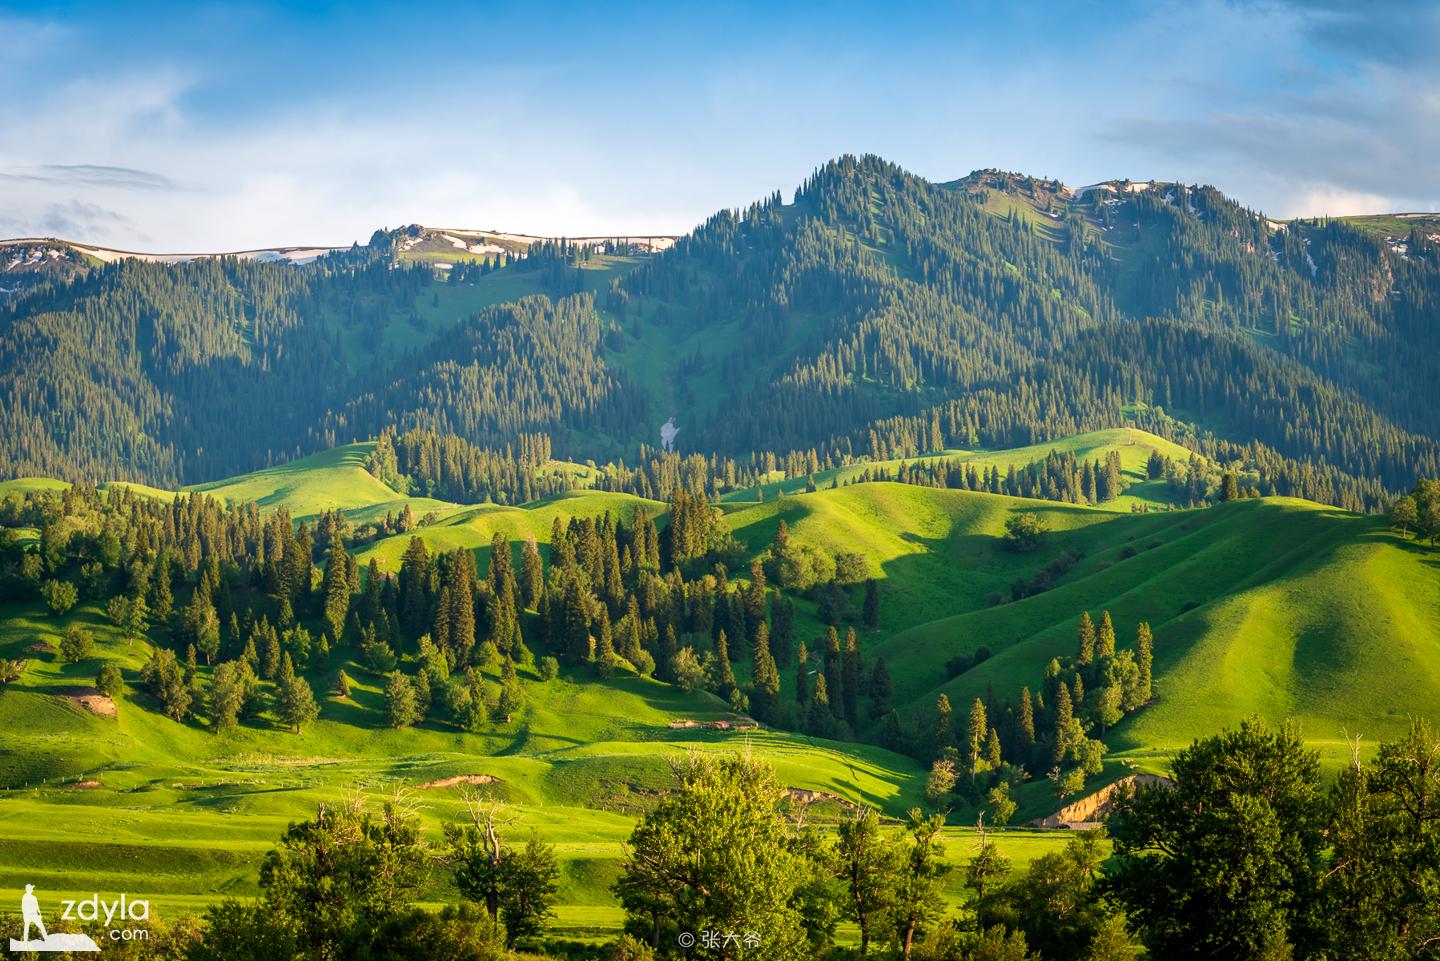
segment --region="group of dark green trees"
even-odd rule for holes
[[[1020,690],[1017,702],[975,698],[967,711],[957,713],[944,692],[937,699],[928,740],[931,773],[927,793],[932,803],[944,807],[951,799],[969,804],[990,803],[992,817],[1002,811],[1000,825],[1014,812],[1010,791],[1024,781],[1048,777],[1060,804],[1083,791],[1086,776],[1100,774],[1106,746],[1100,738],[1127,714],[1140,709],[1152,698],[1154,640],[1148,623],[1138,623],[1132,648],[1119,648],[1110,612],[1103,612],[1097,625],[1086,611],[1080,618],[1076,656],[1052,660],[1045,668],[1042,685],[1033,695],[1028,685]],[[984,647],[968,658],[957,656],[946,668],[955,677],[989,657]]]
[[[79,484],[63,491],[34,493],[1,503],[0,590],[13,599],[44,599],[61,615],[80,598],[98,602],[124,636],[156,643],[150,661],[136,679],[170,718],[203,720],[216,732],[267,719],[297,732],[318,716],[317,694],[351,695],[353,663],[380,679],[387,722],[397,728],[432,720],[473,731],[490,722],[508,723],[524,704],[523,670],[544,681],[563,664],[607,677],[619,669],[652,676],[690,690],[704,688],[762,721],[847,738],[874,719],[894,718],[883,664],[862,666],[854,625],[876,626],[881,598],[860,555],[830,556],[789,543],[783,523],[769,552],[749,565],[747,579],[730,582],[726,564],[743,565],[743,553],[704,496],[676,491],[664,529],[642,510],[628,522],[608,516],[554,520],[547,565],[533,537],[515,547],[497,534],[483,573],[469,549],[434,553],[412,536],[393,576],[371,561],[363,570],[346,547],[350,523],[335,511],[296,525],[283,509],[263,516],[252,505],[225,507],[199,493],[164,502],[118,486],[105,492]],[[794,595],[811,593],[831,626],[813,659],[796,636]],[[80,635],[62,656],[85,661],[94,651]],[[105,663],[103,685],[109,694],[124,688],[113,664]],[[795,699],[781,697],[780,670],[796,672]],[[23,546],[13,532],[19,526],[38,530],[38,544]],[[735,667],[751,661],[749,684],[738,684]]]

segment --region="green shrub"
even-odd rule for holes
[[[56,616],[62,616],[70,611],[78,600],[78,591],[75,585],[66,581],[52,580],[44,583],[41,588],[41,592],[51,612]]]
[[[119,695],[123,689],[124,684],[121,670],[114,662],[106,660],[102,665],[97,675],[96,686],[100,693],[113,699]]]
[[[91,658],[94,653],[94,639],[89,631],[77,625],[73,625],[67,629],[60,642],[59,649],[62,659],[69,663],[78,663]]]

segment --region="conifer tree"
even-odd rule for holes
[[[514,659],[507,653],[502,668],[500,696],[496,708],[496,720],[507,724],[523,705],[524,698],[523,689],[520,683]]]
[[[835,722],[824,674],[817,673],[813,692],[808,705],[806,728],[809,733],[816,736],[827,736],[832,732]]]
[[[283,723],[290,726],[294,734],[301,734],[301,728],[318,718],[319,709],[308,682],[302,677],[295,675],[287,652],[283,659],[277,689],[276,708],[278,716]]]
[[[794,624],[795,609],[793,601],[782,597],[778,592],[772,595],[771,606],[771,624],[770,635],[772,656],[778,668],[789,668],[795,641]]]
[[[671,683],[676,681],[675,659],[679,652],[678,638],[673,624],[666,624],[661,654],[656,675],[658,679]]]
[[[133,643],[134,639],[143,636],[149,626],[149,610],[143,593],[137,593],[130,601],[126,611],[123,626],[123,632],[128,644]]]
[[[170,566],[168,558],[163,557],[157,561],[155,575],[152,581],[152,606],[157,624],[164,624],[168,622],[173,609],[173,596],[170,578]]]
[[[808,705],[810,698],[809,669],[809,655],[805,644],[801,640],[797,653],[796,687],[795,700],[802,708]]]
[[[324,617],[328,635],[332,643],[338,645],[341,639],[350,604],[350,587],[347,574],[347,565],[350,555],[346,552],[340,539],[336,538],[331,545],[327,557],[322,586],[324,598]]]
[[[893,684],[883,657],[877,657],[872,671],[869,688],[869,692],[871,700],[870,715],[872,720],[877,720],[887,715],[892,710]]]
[[[743,660],[747,652],[748,633],[746,607],[742,589],[737,588],[730,598],[728,622],[733,630],[730,636],[738,637],[741,642],[730,646],[731,661],[738,662]]]
[[[860,689],[860,655],[855,629],[849,628],[846,634],[842,665],[842,684],[843,712],[845,720],[849,723],[852,729],[858,725],[858,704]]]
[[[1078,633],[1078,651],[1077,664],[1082,667],[1087,667],[1093,662],[1095,651],[1096,633],[1095,628],[1088,611],[1083,612]]]
[[[455,654],[456,664],[468,662],[477,639],[474,594],[476,577],[474,555],[468,550],[462,548],[453,553],[449,586],[450,594],[449,642]],[[501,551],[508,559],[508,546]],[[500,648],[499,638],[492,638]],[[494,562],[492,553],[492,567]]]
[[[1058,687],[1056,695],[1054,736],[1052,745],[1053,751],[1052,759],[1057,765],[1063,760],[1070,746],[1069,742],[1073,718],[1073,707],[1071,695],[1067,686],[1062,683]]]
[[[633,665],[638,665],[644,650],[642,644],[642,623],[638,599],[633,593],[627,599],[625,615],[622,620],[622,637],[619,649],[619,654]]]
[[[1223,502],[1235,500],[1240,496],[1236,479],[1232,473],[1228,472],[1223,474],[1219,495],[1219,500]]]
[[[279,644],[278,635],[272,628],[266,631],[264,640],[265,646],[261,676],[267,680],[275,680],[280,672],[282,663],[282,654]]]
[[[1028,759],[1036,741],[1035,720],[1034,707],[1028,686],[1022,688],[1020,699],[1020,710],[1016,728],[1016,741],[1017,753],[1022,761]]]
[[[865,593],[862,614],[862,622],[867,629],[873,630],[878,628],[880,613],[878,587],[874,578],[868,578],[865,583]]]
[[[839,637],[836,628],[832,626],[827,631],[825,642],[824,667],[829,702],[833,713],[838,718],[844,718],[844,687],[843,668]]]
[[[419,716],[413,683],[404,674],[397,670],[391,673],[387,682],[384,694],[387,720],[390,726],[397,729],[407,727],[414,723]]]
[[[977,697],[972,704],[968,721],[965,758],[973,782],[983,766],[985,750],[989,728],[985,704]]]
[[[942,692],[937,698],[931,729],[931,758],[938,761],[955,748],[953,711],[947,695]]]
[[[750,566],[750,581],[744,590],[743,601],[747,634],[747,639],[753,642],[758,625],[764,622],[766,609],[766,580],[763,566],[760,560],[756,558]]]
[[[777,668],[770,653],[768,632],[762,621],[758,629],[752,652],[753,663],[751,700],[752,710],[756,717],[763,721],[773,721],[778,708],[781,686]]]
[[[427,624],[429,600],[426,595],[426,572],[429,565],[429,557],[423,541],[418,537],[411,537],[404,552],[398,577],[399,596],[398,601],[398,614],[401,625],[412,638],[424,633]]]
[[[453,615],[454,603],[451,587],[447,584],[441,588],[435,605],[434,616],[429,635],[445,651],[452,662],[462,664],[465,659],[458,658],[455,645],[451,642],[451,627]]]
[[[714,667],[715,675],[712,680],[713,692],[727,700],[736,688],[735,677],[728,650],[728,637],[722,630],[715,640],[714,653]]]
[[[544,576],[543,563],[535,537],[532,533],[527,538],[522,549],[520,584],[521,599],[525,608],[532,610],[538,609],[540,594],[544,586]]]
[[[1107,609],[1102,614],[1096,637],[1096,653],[1098,658],[1102,659],[1113,658],[1116,652],[1116,635],[1110,613]]]
[[[1002,762],[1002,747],[998,730],[994,727],[990,727],[987,739],[985,753],[985,762],[988,768],[992,770],[999,768]]]
[[[1137,661],[1139,677],[1138,684],[1138,698],[1141,704],[1148,702],[1152,695],[1153,647],[1153,638],[1148,622],[1140,622],[1137,629]]]
[[[567,579],[564,593],[559,609],[567,658],[572,667],[587,662],[592,657],[591,640],[589,630],[589,620],[586,615],[584,598],[579,582],[572,577]]]
[[[609,678],[614,670],[616,659],[613,641],[613,632],[608,612],[602,606],[599,617],[598,637],[596,645],[595,664],[597,674],[602,678]]]

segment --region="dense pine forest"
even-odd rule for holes
[[[43,276],[0,303],[0,473],[171,485],[211,480],[391,430],[446,434],[501,457],[521,433],[543,437],[558,458],[643,465],[667,415],[677,417],[680,449],[725,467],[799,458],[826,465],[978,446],[1008,447],[1129,422],[1255,474],[1261,489],[1374,511],[1421,476],[1440,474],[1432,315],[1440,287],[1436,245],[1421,231],[1389,240],[1342,221],[1273,223],[1205,187],[1117,184],[1076,192],[1052,182],[988,171],[948,184],[929,183],[875,157],[844,157],[817,170],[786,204],[776,195],[743,210],[720,212],[665,253],[643,257],[619,242],[598,248],[539,243],[529,255],[437,267],[403,257],[405,231],[378,232],[369,244],[300,265],[218,258],[168,265],[129,260]],[[492,481],[453,493],[494,496]]]

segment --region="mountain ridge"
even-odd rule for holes
[[[1282,230],[1209,187],[1067,192],[1060,183],[991,172],[936,185],[878,157],[843,157],[816,170],[787,205],[776,192],[745,209],[725,209],[660,253],[628,243],[548,241],[526,244],[493,234],[478,239],[412,225],[304,265],[216,259],[171,265],[126,261],[43,284],[0,305],[0,387],[11,400],[0,416],[15,437],[0,449],[0,473],[194,483],[414,426],[499,449],[521,434],[544,434],[566,460],[642,459],[666,416],[677,416],[682,450],[714,457],[811,455],[833,466],[862,456],[882,460],[950,447],[1011,447],[1128,423],[1163,434],[1207,455],[1259,464],[1281,491],[1373,510],[1420,475],[1440,473],[1440,407],[1427,388],[1437,375],[1430,304],[1440,301],[1440,258],[1427,235],[1415,230],[1400,244],[1342,221],[1295,222]],[[213,395],[217,376],[235,402],[222,409]],[[230,431],[238,412],[257,429]]]
[[[1134,193],[1157,188],[1212,189],[1224,194],[1217,185],[1153,179],[1112,178],[1085,185],[1075,185],[1053,178],[990,167],[976,169],[952,180],[936,182],[941,187],[982,187],[1001,179],[1012,185],[1051,185],[1059,192],[1073,198],[1098,190]],[[129,250],[108,245],[55,236],[0,237],[0,247],[36,244],[52,244],[121,257],[177,262],[181,260],[307,250],[332,252],[346,250],[357,244],[325,244],[280,243],[244,249],[179,252]],[[610,231],[591,234],[534,234],[497,228],[452,227],[413,223],[404,228],[376,228],[375,233],[386,234],[416,227],[428,233],[509,238],[528,243],[565,240],[576,242],[620,239],[674,241],[689,234],[683,233]],[[1284,224],[1317,220],[1365,221],[1377,218],[1391,218],[1440,221],[1440,211],[1376,210],[1357,214],[1331,214],[1320,212],[1283,217],[1264,216],[1271,223]],[[1262,216],[1264,212],[1254,208],[1247,208]]]

